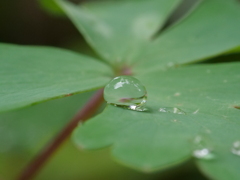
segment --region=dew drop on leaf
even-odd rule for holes
[[[231,151],[233,154],[240,156],[240,141],[235,141],[232,146]]]
[[[192,155],[196,158],[206,160],[210,160],[214,158],[215,158],[215,156],[212,151],[213,150],[210,139],[208,137],[206,134],[201,134],[203,135],[198,135],[194,138],[193,143],[193,153]]]
[[[182,110],[178,108],[174,107],[161,107],[163,108],[159,108],[159,112],[172,113],[177,114],[181,114],[185,115],[187,113]]]
[[[113,79],[105,86],[104,91],[104,99],[108,102],[106,103],[111,104],[115,106],[118,106],[132,110],[139,111],[144,111],[147,109],[143,106],[146,102],[147,98],[147,93],[146,89],[139,80],[131,76],[118,76]]]

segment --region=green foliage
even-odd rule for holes
[[[240,38],[238,29],[240,29],[240,17],[239,4],[220,0],[212,0],[208,1],[203,1],[188,17],[177,23],[161,34],[158,37],[154,42],[143,50],[139,57],[141,57],[141,62],[138,62],[139,66],[135,68],[139,69],[138,73],[140,73],[146,69],[149,71],[165,67],[172,64],[180,64],[191,63],[209,58],[226,52],[239,46]],[[144,60],[148,58],[148,61]]]
[[[49,141],[67,122],[87,100],[92,94],[92,91],[87,93],[79,94],[65,98],[57,99],[32,106],[1,114],[0,115],[0,157],[1,161],[0,166],[0,170],[1,178],[8,179],[14,179],[17,171],[18,173],[26,163],[28,161],[39,151],[40,151],[45,144],[49,142]]]
[[[240,87],[239,78],[240,63],[229,63],[229,64],[211,65],[194,65],[166,71],[153,72],[143,76],[137,76],[148,88],[148,103],[149,112],[139,112],[127,110],[109,105],[103,113],[89,121],[75,131],[74,140],[80,148],[95,149],[108,146],[113,144],[113,156],[127,165],[146,171],[152,171],[179,163],[191,157],[192,153],[191,143],[195,137],[203,132],[209,132],[209,137],[212,141],[214,152],[217,157],[217,161],[196,160],[201,168],[208,166],[215,168],[215,171],[206,170],[210,175],[216,179],[220,179],[225,176],[219,175],[220,168],[219,164],[225,164],[225,173],[231,172],[233,179],[237,179],[238,175],[239,160],[236,155],[231,154],[230,150],[233,142],[239,138],[239,110],[232,106],[240,103],[238,100]],[[186,112],[186,115],[180,114],[158,112],[160,107],[176,107]],[[222,133],[231,131],[231,133]]]
[[[133,75],[145,85],[148,93],[147,112],[138,112],[108,105],[102,113],[77,128],[74,133],[73,140],[79,147],[87,149],[96,149],[111,146],[113,156],[122,163],[143,171],[150,171],[162,169],[184,162],[192,157],[194,138],[202,133],[207,133],[208,138],[212,145],[215,158],[211,160],[195,159],[196,165],[208,176],[213,179],[226,180],[238,180],[240,177],[238,168],[240,164],[239,157],[231,153],[231,149],[233,142],[240,139],[240,123],[239,119],[240,111],[236,107],[240,106],[239,94],[240,86],[240,63],[202,64],[195,63],[220,55],[239,52],[240,42],[240,6],[236,1],[210,0],[202,1],[194,10],[182,19],[158,34],[158,30],[162,27],[170,15],[179,4],[180,0],[118,1],[87,3],[80,6],[61,0],[54,0],[54,4],[65,12],[84,36],[87,41],[103,60],[99,60],[64,50],[46,47],[24,47],[6,44],[0,44],[0,61],[1,83],[0,111],[5,111],[58,97],[63,97],[69,94],[84,92],[103,87],[118,70],[124,67],[130,68]],[[168,113],[160,112],[159,109],[164,107],[179,108],[187,114]]]
[[[25,152],[32,153],[39,150],[39,148],[49,141],[47,140],[52,137],[61,128],[66,124],[68,119],[70,119],[73,115],[87,100],[92,94],[92,92],[87,92],[89,93],[80,94],[50,101],[49,101],[25,108],[12,111],[6,113],[0,114],[0,125],[1,129],[0,134],[0,147],[1,151],[20,152]]]
[[[107,61],[112,65],[115,66],[131,60],[139,54],[140,47],[144,44],[150,41],[151,37],[157,32],[173,9],[179,2],[179,0],[175,0],[161,1],[157,0],[145,1],[130,1],[104,2],[84,4],[83,6],[77,6],[65,1],[60,1],[56,0],[76,26],[84,35],[89,44]]]
[[[57,99],[35,105],[30,107],[17,110],[1,114],[0,117],[0,172],[1,178],[8,179],[15,179],[16,173],[20,171],[27,161],[31,160],[35,155],[67,122],[86,102],[94,92],[88,92],[64,98]],[[85,179],[94,179],[98,176],[98,179],[127,179],[131,180],[131,178],[138,179],[146,179],[150,176],[140,173],[119,165],[111,160],[109,153],[109,149],[91,152],[87,151],[79,151],[73,144],[69,142],[64,143],[60,150],[55,154],[42,170],[36,178],[40,180],[43,179],[61,180],[82,178]],[[152,174],[150,177],[154,178],[157,174]]]
[[[0,82],[1,88],[0,112],[29,105],[35,103],[58,97],[63,97],[72,94],[96,89],[103,86],[108,81],[112,74],[111,70],[105,64],[101,63],[90,57],[88,57],[65,50],[47,47],[28,47],[5,44],[0,44],[0,58],[1,64],[0,68],[1,76]]]
[[[64,11],[60,8],[56,2],[52,0],[38,0],[38,1],[42,8],[48,12],[53,15],[63,16],[64,15]]]

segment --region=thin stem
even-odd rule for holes
[[[31,161],[21,173],[19,177],[16,179],[21,180],[28,180],[32,179],[43,166],[47,161],[56,151],[64,141],[65,140],[67,139],[74,129],[79,123],[81,121],[87,120],[89,118],[94,114],[102,103],[103,101],[103,89],[101,89],[96,92],[86,104],[70,121],[56,136],[35,158]]]

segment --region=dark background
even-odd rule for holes
[[[45,10],[39,5],[38,1],[34,0],[3,0],[0,4],[0,42],[14,43],[19,44],[38,45],[63,46],[71,40],[78,38],[82,38],[78,32],[69,20],[65,17],[59,16],[55,16],[49,13]]]

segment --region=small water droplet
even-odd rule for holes
[[[201,134],[203,135],[198,135],[194,138],[193,143],[193,155],[194,157],[199,159],[210,160],[214,158],[215,156],[212,152],[212,145],[210,139],[205,135],[207,134]]]
[[[172,62],[170,62],[166,65],[169,67],[174,67],[175,64]]]
[[[197,114],[199,111],[199,109],[198,109],[191,114]]]
[[[173,95],[176,96],[180,96],[182,94],[178,92],[177,92]]]
[[[235,141],[232,146],[231,152],[236,155],[240,156],[240,141],[238,140],[239,141]]]
[[[202,159],[209,160],[214,158],[214,156],[210,150],[206,148],[202,149],[196,150],[193,152],[193,156],[197,158]]]
[[[211,73],[211,70],[209,69],[206,70],[207,73]]]
[[[104,91],[104,98],[107,102],[107,103],[111,104],[115,106],[119,106],[125,108],[136,111],[145,111],[146,109],[144,106],[147,100],[147,93],[145,88],[139,80],[131,76],[118,76],[113,79],[105,86]]]
[[[96,30],[94,31],[100,34],[106,38],[110,38],[113,34],[113,32],[111,28],[106,24],[102,22],[101,23],[97,22],[94,24],[94,28],[92,29]]]
[[[163,107],[159,109],[159,112],[172,113],[177,114],[181,114],[185,115],[187,113],[182,110],[178,108],[174,107]]]
[[[132,25],[133,34],[139,38],[144,39],[144,40],[149,38],[151,35],[155,33],[159,19],[160,18],[158,14],[153,12],[149,13],[144,13],[137,17],[136,16],[132,24],[133,26]]]

